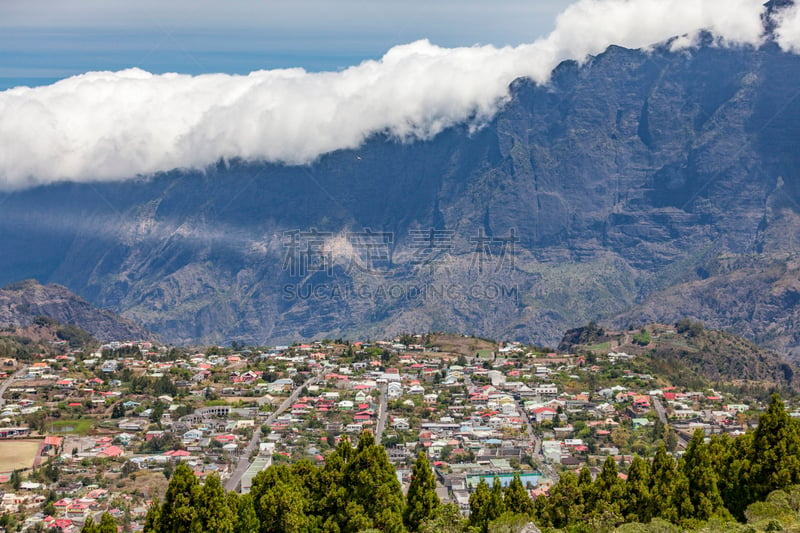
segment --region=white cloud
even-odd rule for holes
[[[202,168],[221,158],[237,157],[295,164],[309,163],[322,154],[339,149],[356,148],[369,136],[383,131],[403,139],[431,137],[450,126],[467,121],[477,124],[490,119],[508,97],[508,84],[519,76],[545,83],[554,67],[563,59],[584,59],[611,44],[639,48],[677,36],[686,36],[678,42],[689,45],[700,30],[709,30],[722,45],[760,44],[762,0],[578,0],[558,17],[555,30],[547,37],[526,46],[499,48],[491,46],[443,49],[424,40],[391,48],[380,61],[368,61],[340,72],[308,73],[300,69],[261,71],[242,77],[222,74],[192,76],[175,74],[155,75],[136,69],[114,72],[92,72],[38,88],[16,88],[0,93],[0,187],[16,188],[59,180],[114,180],[176,168]],[[785,21],[780,33],[790,42],[798,41],[800,25],[796,14]]]
[[[796,5],[792,5],[777,13],[773,18],[777,25],[776,34],[776,40],[783,50],[790,52],[797,53],[800,49],[800,6]]]

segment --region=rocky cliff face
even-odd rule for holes
[[[147,180],[95,185],[62,184],[5,195],[0,221],[0,283],[32,276],[66,285],[100,306],[113,308],[175,342],[274,341],[326,335],[373,335],[414,330],[444,330],[557,344],[563,330],[594,320],[626,324],[688,317],[738,331],[785,352],[795,351],[795,266],[800,218],[800,154],[794,146],[800,135],[800,59],[768,44],[758,50],[721,48],[708,44],[676,54],[664,47],[649,53],[613,47],[583,65],[567,62],[557,68],[548,87],[519,80],[512,85],[512,99],[492,122],[477,132],[450,130],[427,142],[405,143],[374,137],[358,150],[333,153],[307,168],[230,161],[202,173],[172,172]]]
[[[73,324],[85,330],[101,341],[122,340],[142,340],[153,338],[153,335],[130,321],[122,318],[109,311],[100,310],[62,286],[56,285],[43,286],[32,279],[12,284],[0,289],[0,326],[19,326],[23,327],[31,325],[37,317],[44,316],[54,319],[63,324]]]

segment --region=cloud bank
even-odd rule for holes
[[[509,83],[522,76],[545,84],[553,68],[564,59],[582,60],[614,44],[638,49],[678,36],[672,47],[690,47],[701,30],[709,31],[722,46],[759,45],[763,39],[762,0],[579,0],[558,16],[554,32],[536,42],[516,47],[479,46],[447,49],[424,41],[393,47],[379,61],[367,61],[339,72],[309,73],[301,69],[258,71],[245,76],[218,74],[192,76],[176,74],[155,75],[135,68],[117,72],[91,72],[37,88],[22,87],[0,92],[0,189],[14,189],[61,180],[88,181],[119,180],[177,168],[203,168],[222,158],[241,158],[297,165],[311,163],[321,155],[339,149],[357,148],[368,137],[381,131],[402,139],[428,139],[450,126],[466,122],[478,126],[491,118],[508,98]],[[785,49],[795,51],[800,44],[800,12],[793,6],[776,15],[778,43]]]

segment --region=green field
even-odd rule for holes
[[[610,350],[611,346],[611,342],[607,341],[599,344],[593,345],[588,347],[589,350],[593,351],[597,351],[606,352]]]
[[[53,421],[48,424],[51,428],[51,432],[56,433],[70,433],[84,435],[88,434],[93,429],[94,423],[94,419],[82,418],[83,419],[65,420],[61,420]]]

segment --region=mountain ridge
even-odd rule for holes
[[[777,298],[766,315],[753,314],[770,293],[767,279],[757,274],[794,256],[800,194],[800,160],[791,140],[800,135],[800,105],[792,96],[800,79],[800,59],[769,43],[758,49],[731,49],[708,44],[677,54],[662,46],[649,52],[612,47],[581,65],[564,61],[544,88],[522,79],[511,84],[511,99],[490,124],[475,132],[455,127],[428,141],[400,143],[383,136],[372,137],[361,149],[332,152],[306,168],[236,161],[224,162],[202,173],[174,171],[146,180],[88,185],[63,184],[6,194],[0,229],[6,238],[0,245],[0,283],[31,276],[64,284],[91,300],[153,329],[172,342],[280,341],[319,336],[374,336],[380,331],[443,330],[556,344],[564,330],[594,319],[628,324],[646,310],[648,321],[671,322],[681,315],[732,331],[749,321],[743,334],[783,353],[797,355],[800,344],[793,336],[794,306]],[[718,280],[718,291],[732,290],[714,265],[725,258],[754,261],[745,279],[747,306],[727,300],[724,311],[705,304],[702,288]],[[291,271],[291,264],[311,256],[291,257],[291,235],[318,231],[320,270]],[[362,246],[367,231],[385,236],[378,258]],[[419,234],[435,237],[421,251]],[[680,298],[663,296],[679,287],[686,293]]]
[[[0,288],[0,323],[5,327],[26,327],[31,325],[40,317],[46,317],[66,325],[76,326],[83,329],[101,341],[126,340],[145,340],[155,338],[152,334],[130,321],[122,318],[109,311],[98,309],[63,286],[52,284],[45,286],[32,279],[28,279]]]

